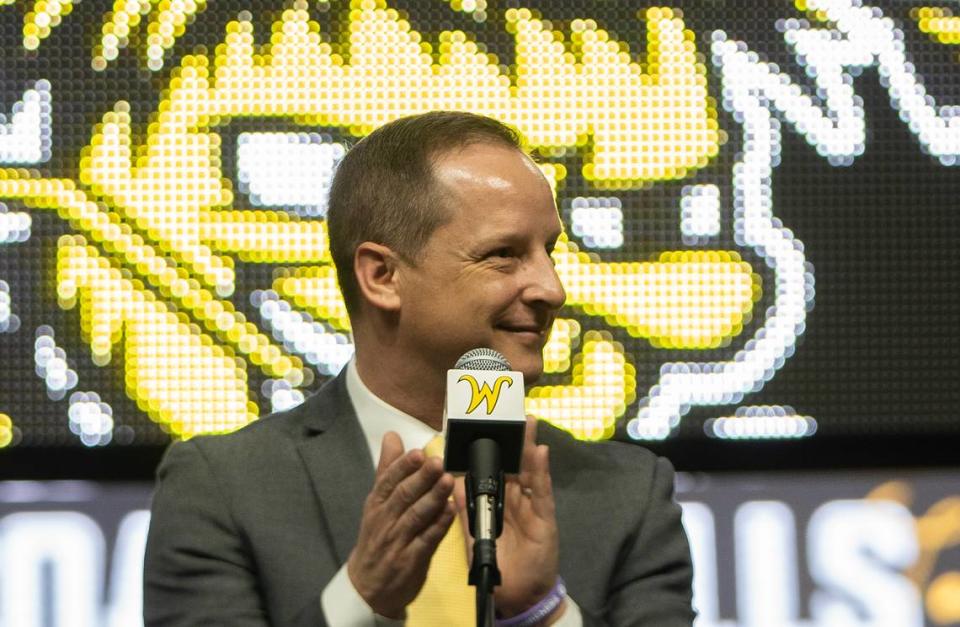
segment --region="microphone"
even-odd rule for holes
[[[505,481],[505,473],[519,473],[526,423],[524,405],[524,383],[522,373],[512,370],[503,355],[489,348],[477,348],[465,353],[448,372],[444,415],[445,449],[444,461],[446,470],[452,472],[466,472],[465,482],[470,533],[474,538],[474,552],[468,583],[477,587],[477,625],[491,625],[494,614],[493,587],[502,583],[496,560],[496,539],[502,531]]]
[[[449,472],[461,473],[469,471],[469,450],[474,441],[483,438],[490,438],[498,444],[504,473],[519,473],[526,426],[524,380],[521,372],[512,371],[506,358],[497,351],[487,348],[476,348],[465,353],[447,373],[446,399],[444,413],[445,452],[444,457],[445,469]]]

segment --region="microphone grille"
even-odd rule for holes
[[[497,351],[489,348],[477,348],[469,351],[462,355],[455,364],[454,369],[478,370],[507,371],[511,369],[509,363],[503,355]]]

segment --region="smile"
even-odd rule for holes
[[[542,338],[546,336],[547,330],[543,327],[536,325],[500,325],[497,327],[501,330],[516,334],[533,337]]]

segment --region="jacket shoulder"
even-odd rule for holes
[[[577,439],[568,432],[542,421],[538,421],[538,442],[551,446],[551,456],[568,465],[581,469],[594,469],[598,471],[621,474],[652,473],[659,459],[663,459],[641,445],[611,440],[601,441],[586,441]]]
[[[174,442],[164,457],[170,457],[175,449],[189,448],[198,453],[213,467],[241,465],[249,467],[261,460],[266,464],[279,455],[286,455],[304,435],[329,423],[345,412],[343,400],[349,402],[337,379],[333,379],[297,406],[263,416],[238,430],[227,434],[195,436],[185,443]]]

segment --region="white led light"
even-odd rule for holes
[[[597,249],[611,249],[620,248],[623,244],[623,215],[621,201],[617,198],[576,197],[569,202],[572,233],[581,239],[585,247]]]
[[[702,244],[707,238],[718,235],[720,231],[720,192],[717,186],[708,184],[684,186],[681,193],[681,217],[680,228],[684,243],[690,245]]]
[[[812,306],[815,292],[812,266],[806,262],[802,243],[773,215],[772,173],[779,164],[782,147],[778,115],[834,166],[850,165],[865,149],[865,117],[861,99],[853,90],[853,76],[847,69],[859,70],[875,65],[895,107],[925,151],[937,157],[943,165],[955,165],[960,157],[960,119],[950,107],[939,109],[916,76],[914,66],[906,61],[902,33],[879,9],[851,0],[810,0],[807,10],[824,12],[824,21],[836,27],[811,29],[805,21],[786,20],[778,24],[801,66],[817,85],[813,97],[774,64],[764,62],[742,42],[730,40],[723,30],[712,33],[711,56],[722,77],[723,105],[743,127],[743,149],[733,170],[734,204],[734,239],[738,245],[752,248],[775,273],[775,304],[768,309],[763,327],[737,353],[733,361],[717,363],[666,363],[659,379],[640,404],[637,418],[628,424],[628,434],[639,439],[665,438],[692,406],[737,403],[745,394],[759,391],[793,353],[797,337],[805,328],[805,314]]]
[[[251,294],[251,302],[258,308],[262,318],[275,339],[282,342],[286,349],[303,357],[306,361],[315,366],[321,374],[330,375],[338,373],[353,356],[354,347],[349,334],[334,331],[328,324],[315,321],[308,313],[294,310],[290,303],[280,297],[272,290],[258,290]]]
[[[692,604],[697,613],[695,627],[720,627],[718,600],[718,583],[716,525],[714,516],[710,508],[704,503],[684,501],[680,503],[682,510],[682,524],[689,540],[691,557],[694,566]]]
[[[111,568],[109,599],[104,627],[139,627],[143,625],[142,588],[144,555],[148,532],[150,517],[150,510],[135,510],[126,514],[118,526]]]
[[[18,316],[12,313],[12,300],[8,283],[0,279],[0,333],[14,333],[20,328],[20,320]]]
[[[779,501],[765,501],[757,500],[744,503],[737,508],[734,520],[736,567],[737,613],[738,625],[799,626],[800,591],[796,568],[790,568],[797,563],[796,550],[796,524],[793,512],[788,505]]]
[[[103,597],[103,574],[105,567],[106,541],[98,524],[88,516],[77,511],[25,511],[10,513],[0,518],[0,571],[5,574],[0,590],[0,624],[21,626],[58,625],[89,627],[101,624],[100,601]]]
[[[47,389],[47,395],[52,400],[61,400],[67,391],[76,387],[78,380],[77,372],[70,367],[64,350],[56,345],[53,329],[46,325],[37,328],[35,344],[35,370],[38,376],[44,379]]]
[[[6,206],[0,203],[0,245],[24,242],[30,238],[31,234],[32,218],[27,212],[8,212]]]
[[[724,106],[742,126],[742,149],[733,168],[734,239],[738,246],[751,248],[774,271],[774,303],[765,313],[763,325],[728,362],[667,362],[661,368],[659,379],[640,402],[637,417],[627,424],[627,433],[635,439],[664,439],[693,405],[720,405],[740,402],[745,394],[759,391],[793,353],[798,335],[804,331],[806,312],[813,307],[814,293],[813,266],[806,261],[802,243],[773,214],[772,174],[780,162],[781,143],[780,124],[770,109],[797,105],[798,114],[813,124],[818,115],[827,120],[820,127],[820,134],[806,136],[819,142],[831,137],[842,138],[828,146],[848,145],[854,153],[856,141],[849,141],[862,127],[862,116],[854,114],[855,102],[837,117],[837,126],[795,88],[790,88],[790,81],[773,66],[761,63],[742,43],[727,41],[724,32],[714,32],[712,48],[713,61],[721,73]]]
[[[51,155],[52,135],[51,93],[50,83],[44,79],[35,83],[33,88],[25,91],[21,100],[14,104],[9,116],[0,113],[0,164],[34,164],[48,161]]]
[[[240,190],[249,194],[251,204],[255,206],[287,208],[300,215],[321,217],[326,214],[328,192],[336,165],[347,152],[344,146],[315,133],[279,133],[257,132],[240,134],[237,139],[237,164]]]
[[[810,576],[816,588],[810,599],[810,625],[868,625],[906,627],[921,627],[925,625],[923,590],[904,574],[931,550],[920,545],[926,537],[918,529],[918,521],[905,505],[890,499],[833,500],[822,504],[814,511],[807,525],[807,558]]]
[[[271,411],[276,412],[286,410],[301,404],[305,399],[303,392],[292,387],[289,382],[281,379],[272,379],[266,381],[262,387],[265,396],[269,398],[271,402]]]
[[[817,429],[817,421],[812,417],[798,415],[790,406],[747,406],[738,408],[733,416],[727,416],[709,420],[705,423],[704,430],[708,436],[724,439],[794,439],[813,436]]]
[[[829,28],[813,28],[804,20],[783,20],[777,24],[798,62],[815,82],[815,95],[802,88],[774,64],[764,62],[742,42],[729,40],[725,31],[715,31],[711,48],[714,66],[721,67],[728,80],[744,84],[754,96],[761,96],[812,146],[833,165],[849,165],[864,152],[866,125],[862,99],[853,91],[854,71],[858,76],[864,68],[876,66],[882,86],[887,89],[891,103],[925,152],[938,158],[941,164],[951,166],[960,163],[960,120],[953,106],[939,106],[923,85],[913,64],[907,60],[904,43],[905,34],[876,7],[866,6],[855,0],[809,0],[807,11],[822,11]],[[731,111],[742,110],[743,91],[724,89],[724,106]]]
[[[68,412],[70,431],[79,437],[82,443],[87,446],[100,446],[108,444],[112,439],[114,423],[112,415],[112,409],[109,404],[102,402],[98,394],[94,392],[76,392],[70,395],[70,404]]]

